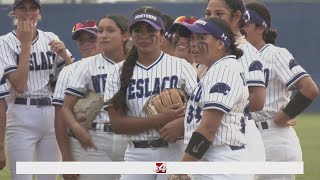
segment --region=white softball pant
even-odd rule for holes
[[[299,139],[295,131],[292,127],[280,127],[275,124],[273,120],[267,120],[269,121],[259,122],[256,123],[261,133],[266,151],[266,161],[283,162],[288,162],[292,161],[297,162],[302,162],[302,152],[300,144]],[[259,175],[259,179],[266,180],[294,180],[296,175]]]
[[[233,162],[244,161],[248,161],[248,151],[246,148],[238,149],[231,148],[229,145],[222,145],[220,146],[211,146],[201,160],[201,161],[216,162]],[[225,174],[195,174],[197,175],[192,175],[192,179],[195,180],[252,180],[253,177],[249,175],[226,174]]]
[[[266,161],[266,156],[265,149],[261,134],[260,133],[256,125],[254,120],[248,120],[246,124],[245,132],[245,136],[247,140],[247,144],[246,146],[250,155],[249,157],[249,161],[253,161],[262,162]]]
[[[8,103],[7,120],[7,126],[6,137],[8,152],[8,158],[10,166],[11,176],[12,180],[32,180],[32,175],[28,175],[16,174],[16,161],[61,161],[60,151],[56,140],[54,128],[54,110],[53,106],[20,105]],[[57,175],[36,175],[36,180],[53,180],[57,179]]]
[[[73,156],[76,161],[89,161],[93,162],[110,161],[123,161],[124,153],[126,149],[127,145],[127,141],[120,135],[115,135],[115,134],[102,131],[94,131],[90,130],[89,132],[95,145],[96,145],[97,149],[88,149],[87,151],[82,148],[78,140],[74,138],[70,137],[70,140],[72,151]],[[79,180],[118,180],[120,177],[120,175],[101,174],[95,175],[97,174],[81,174]]]

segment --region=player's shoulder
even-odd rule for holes
[[[226,74],[221,73],[222,71],[227,72],[237,72],[242,70],[242,66],[241,65],[236,58],[237,57],[233,55],[229,55],[222,58],[217,61],[209,68],[207,73],[212,74],[219,74],[219,76],[222,76]]]
[[[276,49],[277,47],[272,44],[265,44],[259,51],[260,55],[264,61],[268,61],[272,60],[272,58],[275,54],[276,53]]]
[[[72,71],[78,67],[80,62],[82,61],[79,60],[74,62],[73,63],[63,67],[63,70],[62,68],[61,73],[64,72],[68,71]]]
[[[258,54],[259,52],[251,43],[246,40],[244,42],[239,45],[238,44],[238,48],[242,49],[242,51],[247,52],[248,52],[248,51],[252,53],[256,53]]]
[[[268,45],[262,52],[261,50],[261,55],[264,56],[269,56],[273,57],[269,59],[272,59],[274,61],[279,61],[284,62],[289,60],[294,59],[292,54],[285,48],[272,45]]]
[[[281,47],[279,47],[275,46],[275,54],[278,55],[288,56],[292,56],[292,55],[288,50],[288,49]]]
[[[81,59],[77,61],[75,62],[77,62],[77,66],[83,66],[81,67],[85,66],[83,67],[89,67],[91,63],[93,63],[95,61],[99,60],[99,59],[101,55],[102,54],[97,54],[97,55],[86,57]]]
[[[3,43],[12,44],[8,42],[10,42],[14,39],[16,39],[16,36],[13,30],[12,32],[10,32],[4,35],[0,36],[0,42]]]
[[[243,43],[238,46],[238,48],[240,48],[243,52],[243,56],[239,58],[241,62],[242,61],[245,60],[250,62],[253,61],[260,61],[261,57],[260,59],[260,54],[258,50],[250,43],[248,41],[244,41]]]

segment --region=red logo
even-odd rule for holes
[[[156,169],[154,171],[157,173],[166,173],[167,168],[166,170],[166,164],[164,163],[156,163]]]

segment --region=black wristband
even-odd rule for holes
[[[206,152],[209,148],[212,143],[213,142],[208,141],[206,137],[204,137],[201,133],[197,132],[193,132],[193,133],[186,149],[185,152],[197,158],[197,159],[201,159]]]
[[[306,109],[312,102],[312,100],[311,100],[305,96],[299,91],[297,93],[290,101],[287,105],[282,111],[286,114],[292,119],[294,118]]]

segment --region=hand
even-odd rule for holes
[[[0,149],[0,170],[2,170],[6,165],[6,159],[4,151],[4,148]]]
[[[76,123],[76,125],[75,125],[71,128],[72,132],[76,137],[77,139],[80,143],[82,147],[86,150],[89,148],[96,149],[97,149],[91,137],[91,136],[87,130],[83,128],[80,124]]]
[[[33,38],[35,29],[35,26],[31,21],[27,20],[25,21],[19,21],[18,23],[16,32],[16,36],[19,40],[21,44],[26,44],[31,45],[32,43]]]
[[[63,42],[59,40],[51,40],[49,43],[50,48],[51,46],[51,50],[58,54],[58,55],[64,59],[68,57],[67,51],[65,46]]]
[[[159,130],[160,136],[160,138],[168,142],[176,142],[177,138],[183,136],[184,134],[184,121],[183,123],[184,117],[177,119],[168,123],[163,127]]]
[[[296,125],[296,121],[295,119],[291,119],[289,116],[282,111],[279,111],[276,115],[274,119],[274,122],[278,125],[282,127],[291,126],[292,126]]]
[[[165,108],[165,111],[159,114],[158,113],[158,117],[160,121],[160,127],[162,127],[168,123],[176,119],[178,119],[185,116],[185,113],[186,107],[184,106],[181,107],[181,104],[172,104],[174,105],[169,105],[169,106]]]

